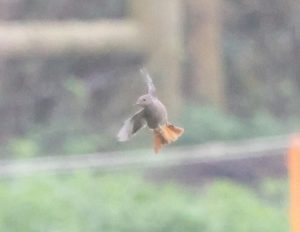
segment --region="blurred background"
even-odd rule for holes
[[[285,155],[287,146],[285,136],[300,129],[300,48],[298,18],[300,7],[296,1],[272,0],[163,0],[51,0],[0,0],[0,161],[0,231],[158,231],[263,232],[267,231],[280,232],[288,231],[287,202],[288,187]],[[185,133],[179,141],[164,149],[159,157],[152,154],[152,134],[146,130],[127,143],[118,143],[115,137],[124,120],[138,109],[132,103],[147,90],[139,71],[140,67],[147,67],[158,89],[158,94],[169,110],[170,121],[185,128]]]

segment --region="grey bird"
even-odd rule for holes
[[[147,94],[141,96],[137,99],[136,104],[142,108],[131,117],[125,121],[117,136],[118,141],[122,142],[127,141],[141,129],[147,126],[154,132],[154,150],[157,154],[163,146],[170,143],[175,141],[183,134],[184,130],[183,128],[177,127],[168,122],[167,112],[166,108],[161,101],[157,98],[156,94],[156,90],[152,80],[149,74],[145,69],[139,70],[145,79],[147,84],[148,90]]]

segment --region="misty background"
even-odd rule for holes
[[[88,154],[108,155],[112,152],[125,151],[123,158],[139,153],[151,155],[153,137],[146,129],[127,143],[117,143],[116,135],[124,120],[138,109],[134,105],[137,98],[147,90],[139,70],[142,66],[148,69],[158,90],[158,95],[168,108],[170,121],[177,125],[185,128],[185,133],[176,143],[164,148],[161,156],[174,153],[191,154],[190,148],[220,141],[237,143],[241,140],[283,135],[295,132],[300,129],[300,42],[298,21],[300,8],[296,1],[270,0],[181,0],[152,1],[148,0],[53,0],[49,1],[33,0],[0,0],[0,154],[2,160],[24,160],[45,157],[84,156]],[[152,171],[123,172],[100,174],[96,171],[75,172],[63,177],[59,175],[3,180],[0,186],[0,201],[6,202],[0,215],[0,231],[197,231],[201,230],[213,232],[234,231],[244,232],[287,231],[287,183],[284,159],[281,155],[279,159],[248,161],[237,164],[223,162],[199,166],[174,168],[164,167],[153,175]],[[256,175],[257,170],[265,170]]]

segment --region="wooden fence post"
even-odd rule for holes
[[[155,83],[158,89],[158,93],[163,102],[164,102],[172,115],[174,113],[180,109],[181,101],[181,66],[182,36],[181,31],[182,27],[181,0],[131,0],[131,16],[139,22],[147,45],[148,57],[146,64],[155,79]]]

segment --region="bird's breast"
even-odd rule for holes
[[[148,127],[152,129],[154,129],[162,125],[167,123],[167,112],[165,106],[159,101],[146,107],[144,113],[145,111],[145,118],[147,122]]]

